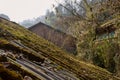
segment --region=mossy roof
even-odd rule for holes
[[[110,80],[108,79],[116,80],[120,80],[120,79],[119,79],[115,77],[109,72],[104,69],[101,68],[84,62],[78,60],[73,56],[69,55],[69,53],[68,53],[64,51],[63,51],[59,48],[53,44],[42,38],[38,36],[21,26],[13,22],[0,18],[0,28],[1,28],[6,31],[12,34],[10,35],[13,35],[12,38],[7,37],[3,36],[3,37],[6,41],[2,41],[4,42],[12,40],[20,40],[22,43],[23,44],[34,50],[38,52],[38,53],[41,52],[43,56],[48,58],[55,62],[56,63],[69,70],[75,73],[76,73],[77,76],[82,80]],[[40,56],[40,54],[38,54],[34,53],[34,55]]]

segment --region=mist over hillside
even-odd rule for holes
[[[5,14],[0,14],[0,17],[5,19],[10,20],[9,16],[8,16]]]
[[[45,16],[39,16],[39,17],[31,19],[24,20],[21,22],[19,22],[19,24],[27,28],[28,28],[40,22],[45,23]]]

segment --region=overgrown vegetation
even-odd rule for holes
[[[56,6],[53,7],[55,7],[55,11],[54,15],[48,15],[48,21],[53,21],[50,23],[56,23],[53,25],[59,25],[58,28],[59,28],[67,33],[71,34],[75,37],[77,38],[77,58],[81,60],[86,61],[107,69],[108,71],[112,72],[117,73],[118,76],[120,76],[119,66],[118,66],[120,62],[119,59],[120,59],[119,54],[119,46],[120,48],[119,38],[120,32],[119,34],[120,22],[120,1],[118,0],[81,0],[83,1],[77,0],[63,0],[65,1],[61,3],[56,0],[56,2],[60,5]],[[105,37],[106,35],[106,38],[102,38]],[[53,12],[50,13],[53,14]],[[53,19],[55,20],[50,20]],[[68,12],[68,16],[67,14]],[[98,38],[99,36],[99,40]],[[111,35],[113,36],[110,36]]]
[[[119,43],[120,38],[119,35],[120,35],[119,31],[120,23],[120,1],[118,0],[65,0],[61,3],[57,1],[59,0],[55,0],[58,4],[57,6],[53,5],[54,9],[55,7],[55,13],[54,11],[50,11],[48,10],[45,17],[46,17],[46,23],[57,29],[62,30],[62,31],[72,35],[73,36],[77,39],[77,45],[76,43],[77,49],[77,57],[80,61],[81,60],[88,62],[106,69],[111,72],[116,73],[120,76],[119,65],[120,61],[119,60],[119,53],[120,41]],[[109,27],[113,28],[115,29],[108,30]],[[104,33],[99,33],[99,31]],[[110,31],[113,30],[113,33]],[[108,35],[112,35],[113,36],[110,36]],[[105,37],[106,35],[106,38],[102,38]]]
[[[86,80],[92,80],[90,79],[94,80],[98,79],[105,80],[112,78],[114,79],[112,80],[120,80],[117,78],[112,76],[112,74],[105,70],[101,68],[94,66],[90,64],[79,61],[73,57],[71,57],[68,53],[63,51],[51,43],[32,33],[26,29],[12,22],[2,19],[0,19],[0,26],[1,24],[0,28],[1,28],[7,32],[5,32],[0,34],[2,34],[3,36],[4,33],[9,32],[12,36],[13,37],[9,36],[10,37],[2,36],[2,38],[10,43],[7,43],[9,44],[15,47],[15,46],[11,44],[10,41],[15,40],[20,40],[21,43],[32,49],[36,51],[38,53],[32,52],[34,53],[25,53],[28,54],[33,54],[41,58],[41,54],[42,55],[50,59],[58,64],[75,73],[79,76],[79,78],[84,80],[88,79]],[[22,50],[25,48],[21,49],[19,47],[18,49]]]
[[[2,19],[0,19],[0,30],[1,30],[0,34],[2,38],[1,37],[1,41],[3,45],[3,47],[6,43],[15,47],[18,49],[23,50],[24,52],[24,48],[18,48],[9,42],[12,41],[17,40],[21,43],[30,48],[36,51],[37,52],[30,52],[27,50],[28,53],[25,54],[27,54],[29,53],[29,56],[31,56],[31,54],[39,57],[40,58],[43,56],[48,58],[66,68],[77,74],[81,80],[107,80],[111,79],[115,80],[119,80],[119,79],[113,76],[112,75],[112,74],[104,69],[100,68],[101,67],[106,68],[108,70],[112,72],[116,72],[119,76],[119,63],[120,57],[119,53],[120,41],[119,43],[120,37],[119,28],[120,24],[120,20],[119,9],[120,11],[119,4],[119,0],[115,0],[116,5],[114,5],[112,4],[115,4],[114,1],[110,0],[107,0],[100,2],[100,4],[90,3],[87,2],[87,0],[83,0],[82,3],[82,7],[84,7],[85,11],[85,15],[80,16],[82,15],[77,14],[77,12],[72,9],[72,15],[75,15],[74,18],[75,18],[73,22],[73,20],[69,20],[67,19],[73,19],[73,16],[68,17],[70,18],[65,18],[69,21],[66,23],[68,26],[68,22],[70,22],[72,23],[69,23],[71,29],[69,30],[74,32],[70,33],[72,34],[76,37],[78,42],[77,45],[77,51],[78,53],[77,58],[94,64],[100,66],[100,67],[94,66],[90,64],[77,60],[73,55],[69,55],[67,52],[63,51],[59,48],[53,44],[36,35],[19,25],[18,25],[15,23]],[[108,37],[108,38],[102,40],[98,40],[97,42],[97,33],[99,33],[95,30],[102,28],[100,27],[103,27],[102,29],[105,33],[107,32],[108,33],[110,31],[104,31],[104,26],[105,28],[105,29],[109,27],[109,24],[111,28],[111,24],[111,23],[115,23],[116,24],[112,24],[112,27],[115,27],[116,29],[117,39],[113,38],[113,39]],[[116,18],[116,20],[111,22],[106,24],[108,21],[113,19]],[[99,10],[99,5],[101,5],[102,3],[106,7],[101,7]],[[60,5],[66,8],[71,5],[67,2],[65,2],[69,5],[66,7],[61,4]],[[114,6],[107,7],[108,3]],[[76,6],[78,2],[75,2]],[[79,7],[75,7],[76,10]],[[60,16],[59,14],[59,18],[61,18]],[[113,10],[114,8],[115,10],[115,11]],[[108,36],[110,35],[108,34],[107,34]],[[107,14],[110,13],[109,15]]]

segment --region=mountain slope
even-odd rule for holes
[[[19,48],[19,50],[27,51],[25,50],[20,48],[15,46],[16,45],[11,44],[11,41],[15,41],[16,40],[23,44],[31,49],[35,50],[36,52],[33,51],[31,54],[28,49],[29,54],[34,55],[40,58],[42,58],[46,57],[50,59],[56,63],[69,70],[73,72],[82,80],[120,80],[120,79],[119,79],[115,77],[109,72],[103,69],[87,63],[85,63],[81,61],[79,61],[73,57],[69,55],[68,54],[68,53],[63,51],[53,44],[36,35],[19,25],[13,22],[8,21],[4,19],[0,18],[0,45],[1,47],[5,45],[10,45],[16,47],[14,48]],[[3,48],[8,48],[9,46],[5,47]]]

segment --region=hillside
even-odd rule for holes
[[[78,76],[80,80],[120,80],[120,79],[119,79],[111,74],[110,72],[106,71],[106,70],[96,66],[80,61],[79,61],[73,57],[74,56],[68,54],[67,52],[63,51],[59,48],[53,44],[40,37],[29,31],[23,27],[13,22],[11,22],[7,20],[0,18],[0,47],[4,49],[10,49],[18,52],[22,51],[27,56],[28,56],[31,61],[31,59],[38,60],[43,60],[45,57],[48,58],[54,62],[60,65],[70,71],[74,73]],[[26,48],[27,47],[20,48],[22,47],[16,46],[12,43],[16,41],[17,41],[21,44],[23,44],[28,47]]]

